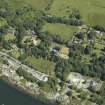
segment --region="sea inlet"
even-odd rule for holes
[[[45,104],[37,100],[36,100],[30,96],[26,95],[25,93],[21,92],[18,90],[12,87],[5,82],[1,80],[0,81],[0,105],[48,105],[46,104]]]

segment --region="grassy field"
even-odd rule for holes
[[[67,17],[71,14],[71,10],[76,9],[78,9],[79,10],[82,17],[82,19],[85,23],[95,25],[97,24],[105,26],[105,20],[104,22],[105,16],[105,0],[53,0],[53,3],[52,0],[7,0],[9,3],[10,1],[9,6],[14,8],[15,8],[19,7],[17,8],[23,7],[23,6],[28,4],[32,5],[35,9],[40,10],[44,10],[46,13],[45,9],[51,2],[52,4],[49,11],[48,10],[48,14],[54,15],[58,17]]]
[[[17,38],[13,35],[11,34],[8,34],[4,35],[4,40],[9,41],[13,41]]]
[[[60,17],[68,17],[70,14],[72,9],[74,8],[80,10],[81,16],[82,14],[83,21],[89,24],[95,25],[96,24],[104,25],[105,27],[105,7],[104,3],[105,5],[105,0],[54,0],[54,1],[51,8],[49,12],[49,14],[54,15]]]
[[[0,19],[0,27],[5,26],[7,25],[7,21],[5,19],[1,18]]]
[[[52,74],[53,76],[54,72],[55,64],[54,63],[49,61],[42,58],[38,58],[38,59],[34,57],[29,57],[26,59],[26,63],[32,65],[33,68],[37,69],[37,70],[47,74]]]
[[[25,6],[29,4],[30,5],[35,9],[38,10],[44,10],[48,5],[49,4],[51,3],[51,0],[6,0],[6,2],[8,2],[10,7],[13,7],[13,9],[19,8]],[[4,2],[5,2],[5,1],[4,0]],[[3,3],[3,2],[2,1],[2,3]]]
[[[23,0],[26,2],[32,5],[35,9],[42,10],[46,8],[51,1],[52,0]]]
[[[20,51],[17,49],[13,49],[9,54],[13,57],[17,59],[20,57]]]
[[[3,64],[3,60],[0,56],[0,64]]]
[[[59,23],[55,24],[52,24],[48,23],[46,24],[45,24],[42,30],[44,32],[48,32],[54,35],[56,35],[56,34],[61,36],[61,38],[62,38],[66,41],[71,39],[73,35],[73,33],[77,31],[79,29],[77,27],[73,26],[69,26],[62,24],[57,24]]]

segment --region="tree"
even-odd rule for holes
[[[81,17],[79,10],[73,9],[71,14],[70,14],[69,18],[73,18],[80,19]]]
[[[86,46],[84,50],[84,54],[90,54],[90,47],[88,46]]]
[[[2,46],[4,46],[2,47],[8,50],[12,49],[11,48],[10,44],[9,43],[9,42],[3,40]]]
[[[36,82],[36,78],[30,73],[29,73],[20,67],[16,70],[16,72],[19,76],[23,76],[25,80],[26,79],[28,81],[32,82]]]
[[[94,28],[94,29],[98,31],[105,32],[105,28],[101,26],[97,25],[92,27]]]

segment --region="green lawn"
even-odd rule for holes
[[[97,43],[95,43],[94,47],[99,50],[104,49],[104,45]]]
[[[56,34],[61,36],[61,39],[62,37],[65,41],[70,40],[71,40],[72,37],[74,32],[76,32],[78,29],[78,27],[66,25],[64,24],[58,24],[60,23],[54,24],[46,23],[43,27],[42,31],[44,32],[48,32],[54,35],[56,35]]]
[[[31,36],[27,35],[25,36],[24,36],[22,40],[22,44],[24,45],[28,44],[26,45],[30,45],[31,41]]]
[[[46,83],[42,83],[40,86],[40,87],[43,91],[47,92],[47,94],[52,95],[56,92],[54,90],[56,89],[52,88],[51,83],[50,85],[47,81]]]
[[[105,27],[105,0],[54,0],[54,1],[51,8],[49,12],[49,14],[54,15],[58,17],[68,17],[70,14],[72,9],[74,8],[79,9],[82,16],[83,20],[84,21],[89,24],[93,24],[91,25],[97,24],[104,25]]]
[[[48,74],[52,74],[53,76],[54,72],[55,64],[54,63],[49,61],[42,58],[38,58],[38,59],[34,57],[27,57],[26,62],[27,64],[32,65],[32,67],[44,73]]]
[[[11,56],[17,59],[20,57],[20,51],[17,49],[13,49],[10,53]]]
[[[13,35],[11,34],[8,34],[4,35],[4,40],[9,41],[13,41],[17,38]]]
[[[7,25],[8,25],[7,21],[5,19],[1,18],[0,19],[0,27]]]
[[[0,64],[3,64],[3,60],[0,56]]]

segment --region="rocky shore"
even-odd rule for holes
[[[32,97],[36,100],[41,101],[41,102],[46,104],[49,105],[56,105],[56,104],[53,100],[49,99],[40,91],[40,93],[38,94],[33,93],[35,92],[31,92],[33,91],[24,86],[16,84],[16,82],[12,81],[12,80],[5,76],[0,76],[0,79],[7,83],[8,85],[26,94],[27,95],[31,96]]]

